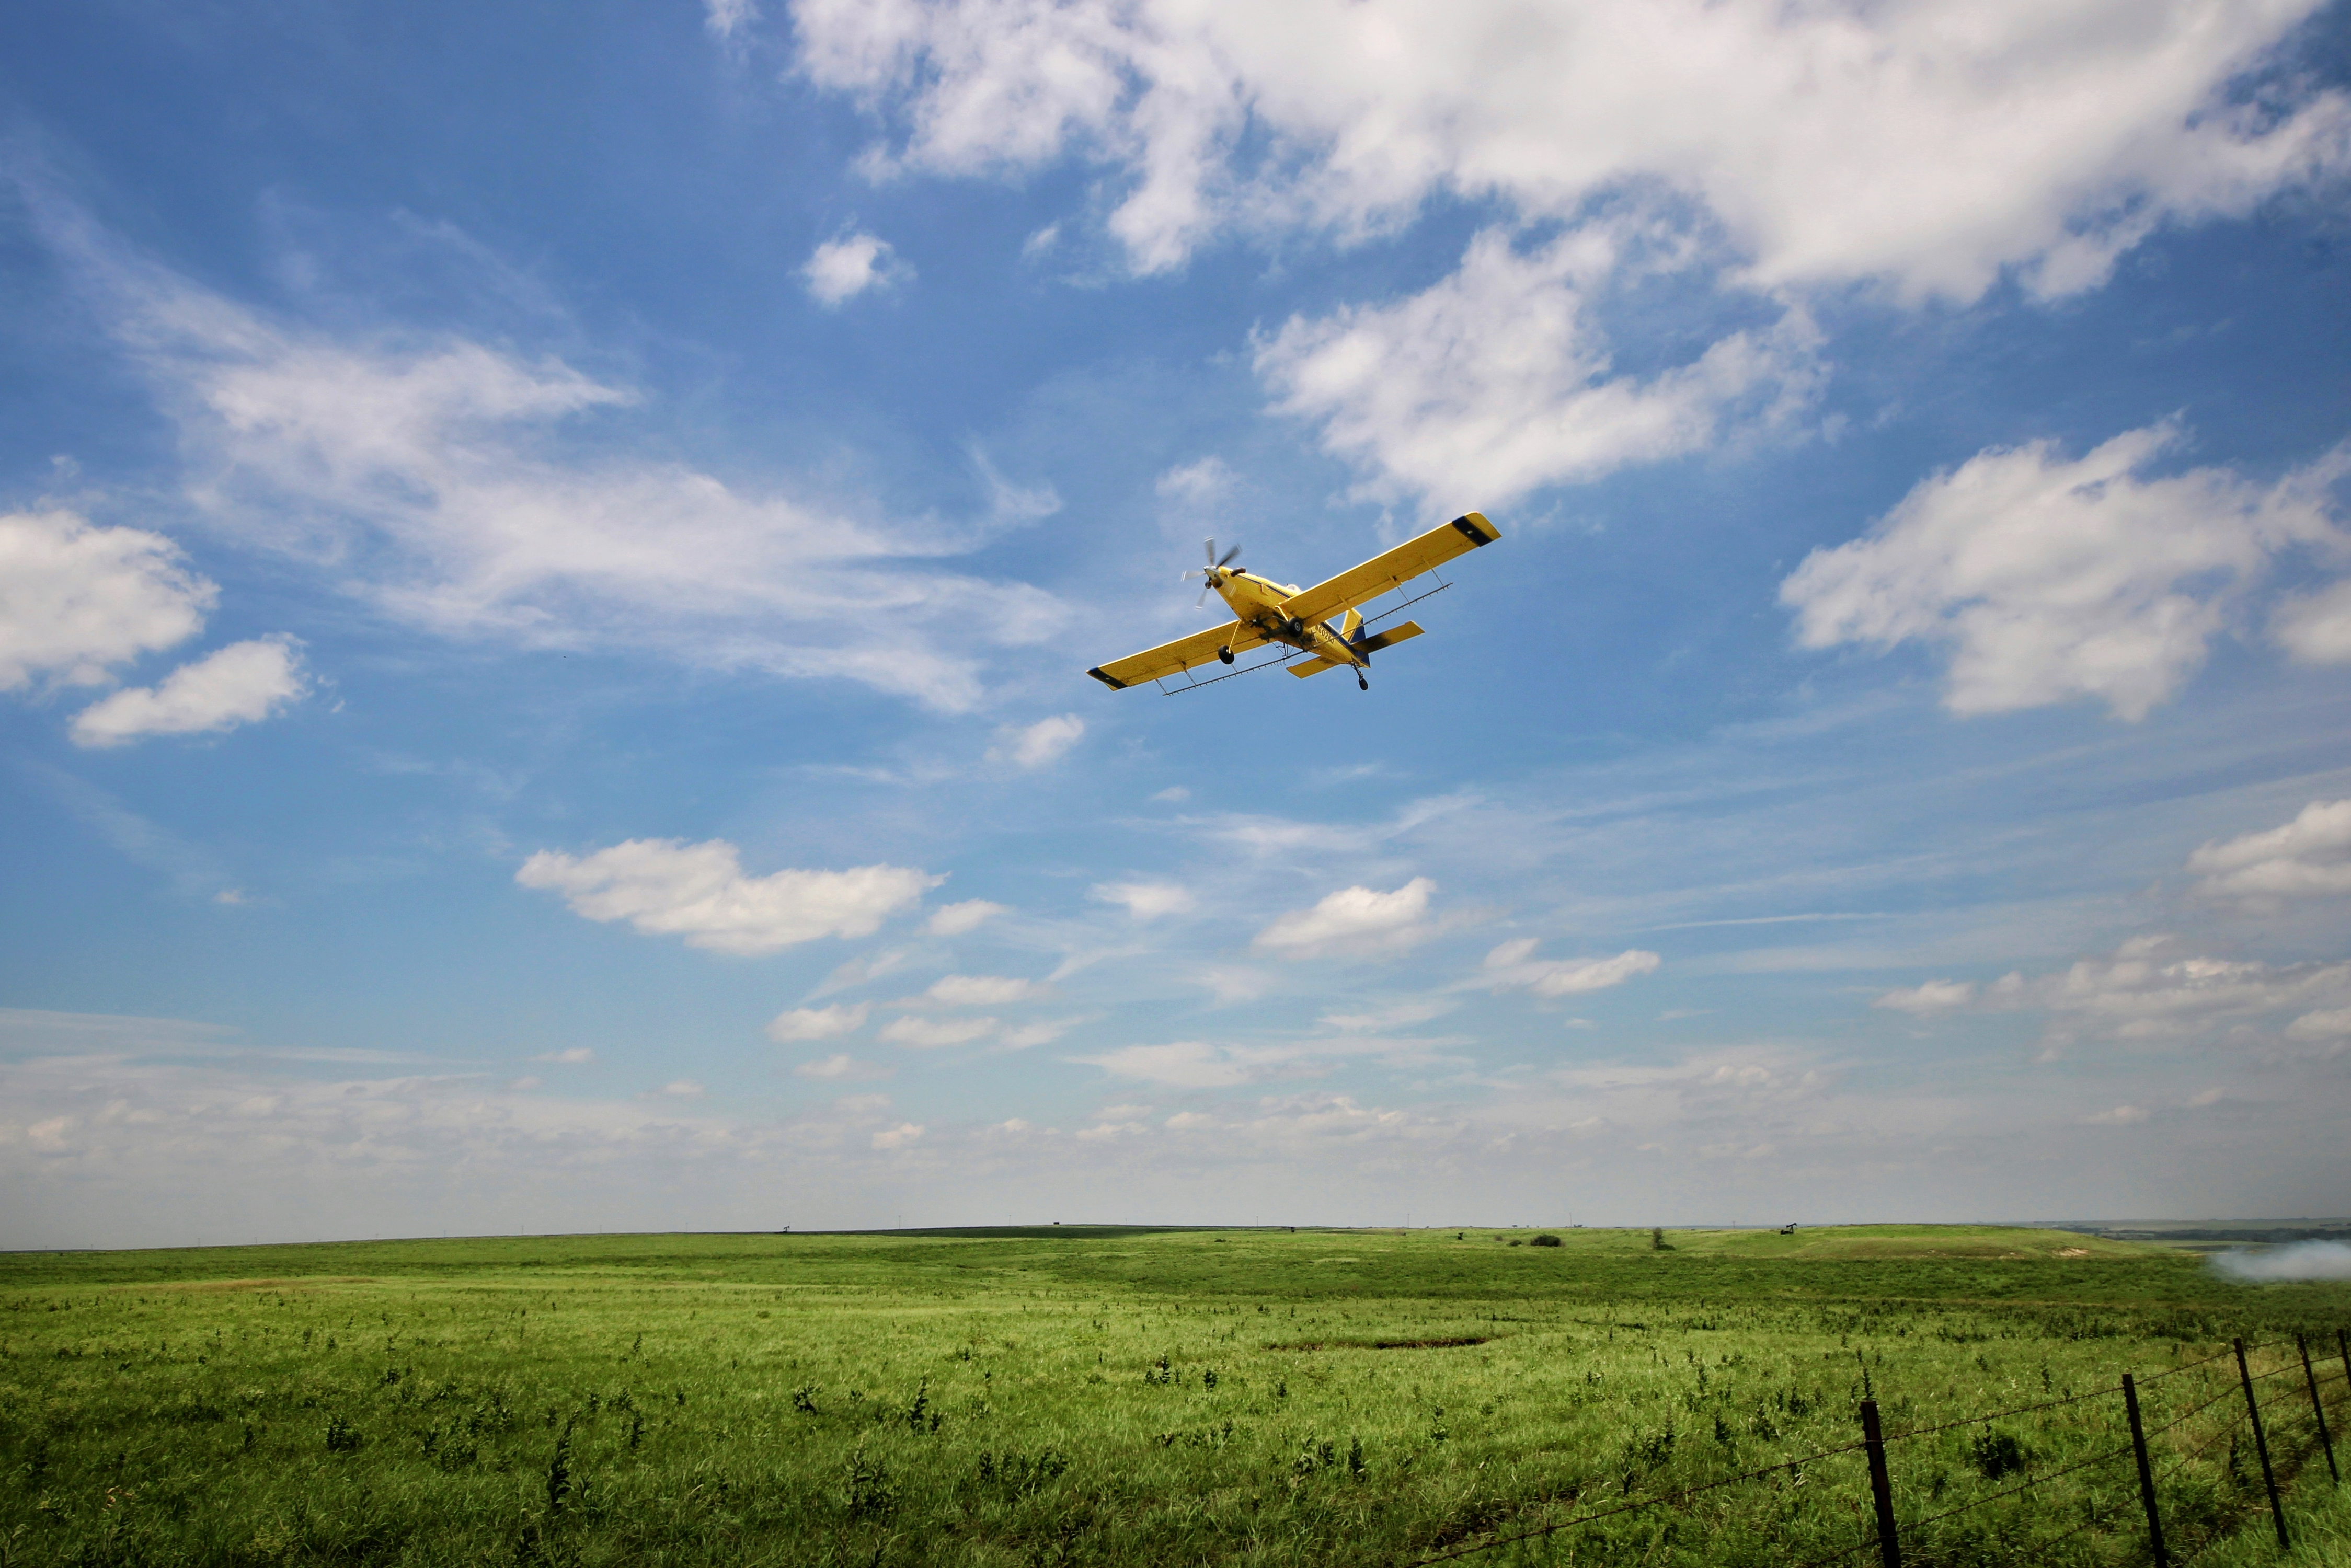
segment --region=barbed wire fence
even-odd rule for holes
[[[1875,1396],[1857,1402],[1858,1439],[1684,1487],[1634,1496],[1411,1560],[1410,1568],[1491,1557],[1485,1555],[1659,1514],[1719,1529],[1730,1516],[1700,1519],[1706,1502],[1736,1500],[1739,1488],[1802,1486],[1807,1469],[1861,1456],[1861,1473],[1840,1477],[1844,1491],[1823,1490],[1859,1524],[1841,1549],[1798,1560],[1773,1553],[1792,1568],[1827,1568],[1844,1562],[1902,1568],[1908,1550],[1914,1568],[1952,1558],[1982,1561],[1986,1534],[1998,1538],[2000,1560],[2046,1563],[2052,1549],[2094,1531],[2135,1549],[2131,1554],[2161,1568],[2185,1563],[2265,1511],[2282,1552],[2292,1548],[2284,1494],[2322,1457],[2329,1484],[2342,1484],[2334,1436],[2351,1400],[2351,1333],[2337,1328],[2331,1345],[2300,1334],[2229,1347],[2142,1378],[2123,1371],[2115,1386],[1885,1432]],[[2035,1464],[2031,1451],[1994,1424],[2064,1411],[2072,1421],[2054,1438],[2096,1450]],[[1953,1435],[1970,1433],[1971,1468],[1995,1489],[1944,1508]],[[1792,1552],[1798,1510],[1791,1505],[1771,1518],[1779,1548]],[[2051,1515],[2070,1521],[2053,1533],[2033,1529]],[[2244,1466],[2248,1437],[2259,1483]],[[2011,1504],[1987,1523],[1980,1511]],[[1926,1452],[1938,1436],[1948,1443],[1942,1453]]]

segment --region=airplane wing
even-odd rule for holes
[[[1282,603],[1283,612],[1307,622],[1316,622],[1361,604],[1470,549],[1493,542],[1500,537],[1498,529],[1480,514],[1473,511],[1449,523],[1432,529],[1360,565],[1292,596]]]
[[[1114,690],[1171,675],[1217,659],[1218,650],[1229,645],[1238,653],[1261,645],[1267,639],[1253,627],[1239,626],[1238,622],[1228,622],[1086,672]]]

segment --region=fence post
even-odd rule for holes
[[[2157,1496],[2133,1375],[2126,1372],[2122,1376],[2122,1386],[2135,1453],[2141,1492],[2148,1526],[2154,1568],[2168,1568],[2168,1559],[2160,1524]]]
[[[2343,1329],[2338,1328],[2338,1351],[2345,1368],[2346,1385],[2351,1385],[2351,1336],[2347,1336]]]
[[[2243,1340],[2239,1338],[2232,1342],[2244,1393],[2248,1402],[2252,1433],[2282,1552],[2290,1549],[2290,1538],[2281,1500],[2267,1448],[2255,1391],[2250,1375]]]
[[[2328,1465],[2332,1482],[2339,1488],[2341,1478],[2335,1455],[2325,1414],[2304,1338],[2297,1333],[2296,1342],[2304,1370],[2307,1387],[2313,1402],[2318,1434]]]
[[[1882,1568],[1902,1568],[1898,1537],[1877,1406],[1873,1397],[1859,1402],[1875,1509]]]

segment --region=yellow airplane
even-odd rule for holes
[[[1354,668],[1360,689],[1368,690],[1366,672],[1372,653],[1421,634],[1423,629],[1412,621],[1366,637],[1359,606],[1466,552],[1499,539],[1499,529],[1474,510],[1305,591],[1232,568],[1238,546],[1218,558],[1213,538],[1207,543],[1207,566],[1185,577],[1205,577],[1201,598],[1214,588],[1236,614],[1233,622],[1087,671],[1113,690],[1181,673],[1216,659],[1229,666],[1239,653],[1267,643],[1280,643],[1316,655],[1289,669],[1301,679],[1343,664]],[[1334,626],[1329,618],[1344,611],[1344,620]]]

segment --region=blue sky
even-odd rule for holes
[[[126,1244],[502,1230],[1123,1220],[1647,1224],[2345,1212],[2351,1092],[2351,8],[2308,0],[1208,5],[1101,0],[242,7],[30,2],[0,22],[0,1245]],[[1179,578],[1210,535],[1277,580],[1309,583],[1472,507],[1505,536],[1457,565],[1371,685],[1260,674],[1181,695],[1102,690],[1084,669],[1211,622]]]

